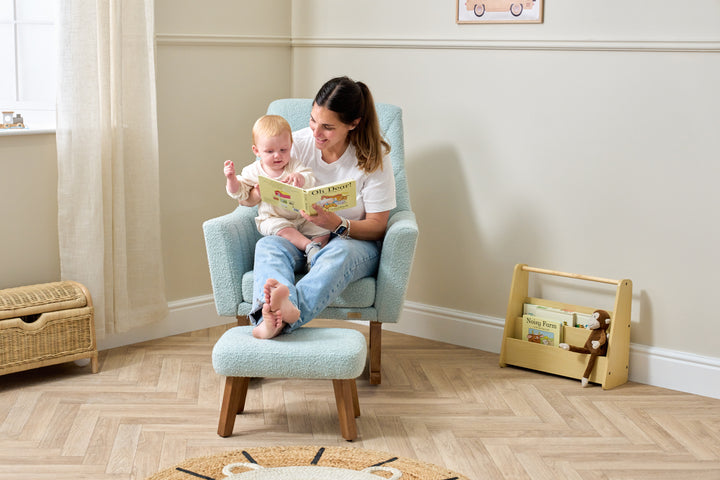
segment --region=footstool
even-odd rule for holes
[[[356,418],[360,413],[355,380],[365,368],[367,349],[365,336],[357,330],[338,328],[301,328],[290,334],[284,334],[269,340],[259,340],[252,336],[252,326],[238,326],[230,329],[224,333],[214,346],[212,354],[213,367],[217,374],[227,376],[218,427],[218,435],[225,437],[232,435],[236,415],[243,412],[250,377],[273,378],[330,379],[333,383],[342,437],[350,442],[357,437]]]

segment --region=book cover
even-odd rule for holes
[[[589,325],[593,323],[594,319],[593,314],[588,314],[576,312],[576,322],[575,326],[578,327],[588,328]]]
[[[527,314],[523,315],[522,330],[522,339],[532,342],[550,346],[558,346],[562,339],[562,329],[563,323],[560,321],[545,319],[532,315]]]
[[[567,326],[572,327],[576,325],[576,312],[568,310],[550,307],[541,305],[525,303],[523,306],[523,314],[533,315],[542,318],[564,322],[563,323]]]
[[[298,211],[303,210],[310,215],[317,215],[312,205],[318,203],[327,211],[335,211],[354,207],[356,203],[356,180],[351,180],[322,185],[307,189],[294,186],[260,175],[259,181],[261,200],[270,204],[291,210]]]

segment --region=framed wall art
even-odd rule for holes
[[[544,0],[456,0],[456,23],[460,24],[479,23],[543,23],[543,6]]]

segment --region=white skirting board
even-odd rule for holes
[[[720,399],[720,358],[710,357],[630,343],[629,381]],[[492,317],[411,302],[405,302],[400,322],[396,324],[387,324],[383,328],[387,330],[495,353],[499,353],[503,334],[504,318]]]
[[[383,328],[387,330],[499,354],[504,324],[504,318],[486,316],[412,302],[406,301],[399,324],[386,324]],[[629,379],[634,382],[720,399],[720,358],[708,357],[631,343]],[[217,316],[212,295],[169,302],[170,314],[164,321],[121,334],[117,334],[98,340],[98,349],[102,350],[235,322],[234,318]]]
[[[112,334],[97,340],[99,351],[113,348],[198,330],[214,326],[223,325],[235,322],[235,318],[217,316],[212,294],[180,300],[168,302],[169,314],[164,320],[123,333]]]

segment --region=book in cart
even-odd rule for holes
[[[563,322],[558,320],[552,320],[539,317],[534,315],[524,314],[522,318],[522,338],[530,342],[556,347],[560,344],[562,340]]]

